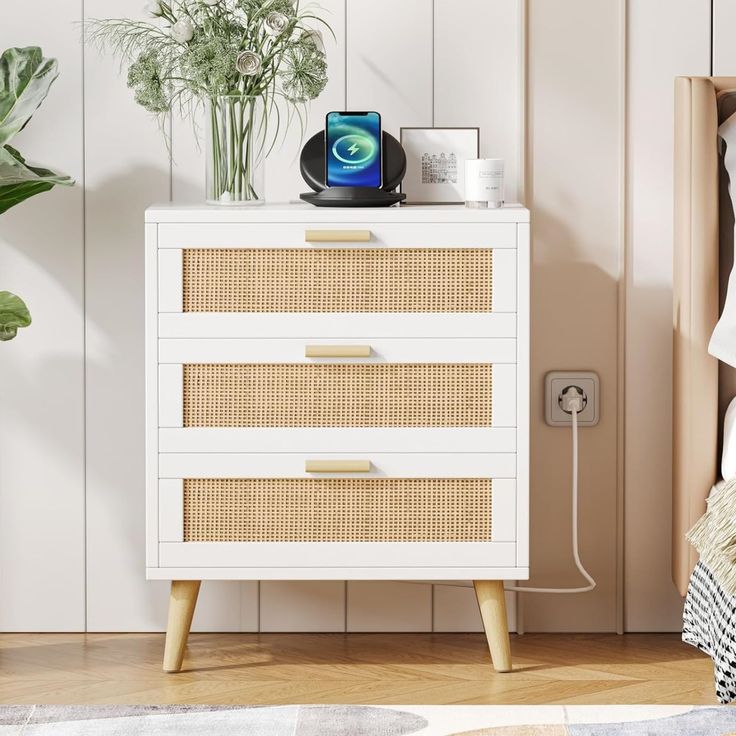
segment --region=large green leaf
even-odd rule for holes
[[[19,328],[26,327],[31,324],[31,317],[28,309],[22,299],[8,291],[0,291],[0,341],[7,341],[15,337]]]
[[[22,129],[45,98],[53,82],[58,75],[56,59],[45,59],[40,47],[8,48],[0,57],[0,147],[10,141],[14,135]]]
[[[0,147],[0,215],[8,209],[30,197],[50,189],[55,185],[70,185],[74,183],[70,177],[58,174],[48,169],[28,165],[19,152],[10,146]]]

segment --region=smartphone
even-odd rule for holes
[[[326,117],[325,180],[328,187],[348,186],[381,188],[382,184],[381,118],[378,112],[329,112]]]

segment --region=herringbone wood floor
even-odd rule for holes
[[[160,671],[164,636],[156,634],[0,634],[0,703],[149,704],[198,703],[223,704],[341,703],[388,704],[572,704],[647,703],[714,704],[711,660],[680,642],[678,635],[560,635],[530,634],[511,638],[515,672],[501,675],[493,672],[483,636],[476,634],[192,634],[182,673],[168,676]]]

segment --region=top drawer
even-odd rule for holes
[[[176,323],[172,328],[178,336],[192,332],[197,319],[245,318],[248,314],[355,315],[378,316],[382,314],[427,315],[446,315],[467,318],[471,312],[481,319],[492,313],[515,314],[517,307],[517,226],[513,224],[424,224],[352,225],[346,230],[320,223],[300,224],[266,224],[159,225],[158,278],[158,306],[163,318],[171,317]],[[498,337],[496,327],[488,323],[486,329]]]

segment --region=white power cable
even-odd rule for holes
[[[596,582],[583,566],[579,553],[578,512],[579,501],[578,486],[578,411],[582,410],[582,400],[576,396],[569,404],[572,421],[572,542],[574,562],[577,569],[589,584],[583,587],[573,588],[545,588],[514,586],[507,586],[505,590],[514,592],[535,593],[573,594],[592,591],[596,586]]]

